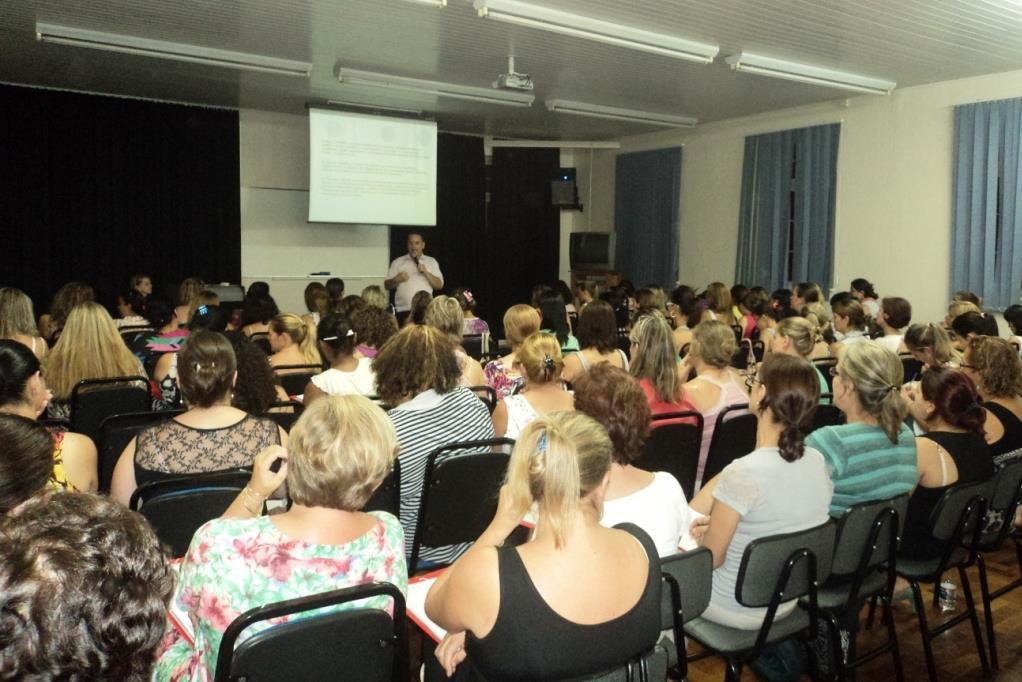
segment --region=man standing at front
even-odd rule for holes
[[[410,233],[407,239],[408,254],[399,257],[391,263],[384,285],[388,290],[396,289],[395,302],[399,324],[403,322],[408,313],[413,296],[420,291],[431,291],[443,289],[444,283],[438,260],[423,254],[425,243],[422,235],[418,233]]]

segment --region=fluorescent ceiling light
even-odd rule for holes
[[[896,86],[896,82],[782,60],[746,52],[742,52],[724,59],[734,70],[799,82],[870,94],[888,95]]]
[[[433,6],[438,7],[447,7],[447,0],[406,0],[412,2],[419,4],[424,4]]]
[[[421,116],[424,112],[420,109],[400,107],[378,105],[366,103],[340,100],[329,99],[326,104],[333,106],[361,109],[372,111],[380,111],[397,113],[417,116]]]
[[[475,0],[474,6],[480,16],[505,22],[660,55],[703,63],[711,63],[719,51],[718,46],[688,40],[664,34],[652,32],[616,23],[591,18],[516,0]]]
[[[338,70],[337,79],[342,84],[362,85],[431,94],[436,96],[508,106],[529,107],[534,102],[535,96],[530,94],[440,82],[344,68]]]
[[[40,41],[87,48],[222,67],[255,71],[280,75],[309,77],[312,67],[311,63],[276,58],[259,55],[118,34],[107,33],[38,22],[36,26],[36,38]]]
[[[545,101],[547,109],[553,112],[609,119],[628,121],[668,127],[691,127],[699,123],[697,119],[690,117],[650,113],[642,111],[557,99],[549,99]]]

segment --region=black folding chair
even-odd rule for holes
[[[392,470],[375,491],[372,496],[363,508],[363,511],[385,511],[399,518],[400,510],[400,459],[395,459]]]
[[[817,631],[817,585],[829,576],[834,547],[835,525],[829,521],[819,526],[802,531],[756,539],[749,544],[744,552],[736,583],[735,596],[739,604],[748,607],[766,607],[763,624],[759,630],[744,630],[725,626],[699,617],[684,625],[685,633],[706,648],[709,652],[689,657],[690,662],[714,653],[723,656],[728,663],[725,680],[739,682],[743,664],[758,657],[766,645],[796,636],[809,640],[815,639]],[[805,598],[805,605],[777,620],[776,615],[781,603]],[[815,671],[814,647],[809,646],[809,654]]]
[[[765,355],[765,345],[763,341],[755,338],[752,342],[752,351],[757,363],[762,362]]]
[[[184,556],[195,532],[201,525],[222,515],[248,483],[251,475],[248,470],[239,470],[189,475],[148,483],[138,487],[131,496],[129,506],[132,510],[140,512],[149,521],[160,540],[169,546],[174,557]]]
[[[82,380],[73,388],[70,400],[70,430],[90,437],[95,442],[99,440],[101,422],[112,415],[148,411],[152,409],[148,378],[140,376],[123,376],[109,378]]]
[[[462,337],[461,344],[467,355],[479,361],[488,350],[489,333],[486,334],[475,334],[465,335]]]
[[[313,376],[320,374],[323,370],[322,365],[310,364],[303,364],[299,365],[278,365],[273,368],[275,376],[279,380],[287,395],[292,396],[303,394],[306,386]]]
[[[817,407],[813,415],[809,433],[823,427],[839,425],[845,423],[845,417],[843,412],[830,402],[825,403],[821,402]],[[821,400],[832,400],[832,394],[821,394]]]
[[[903,375],[906,382],[915,380],[922,374],[923,363],[910,354],[900,354],[899,357],[903,366],[904,373]]]
[[[685,494],[687,499],[691,500],[694,493],[703,426],[703,419],[700,413],[693,411],[684,411],[656,415],[653,419],[651,432],[638,459],[633,462],[634,466],[650,472],[663,471],[670,473],[677,479]],[[694,420],[694,424],[659,424],[657,423],[681,418]]]
[[[823,374],[828,386],[828,393],[833,393],[833,376],[830,371],[837,365],[838,359],[834,357],[827,357],[825,358],[817,358],[812,360],[812,364]]]
[[[897,560],[897,573],[909,581],[912,590],[930,681],[937,682],[937,673],[931,643],[934,637],[967,620],[971,622],[977,652],[979,656],[984,677],[989,676],[990,670],[966,568],[974,565],[991,483],[987,482],[954,485],[944,495],[933,512],[932,536],[943,544],[939,558],[919,560],[899,556]],[[958,571],[962,593],[965,598],[966,610],[932,629],[928,626],[925,603],[919,583],[931,583],[936,590],[945,572],[955,567]]]
[[[717,416],[714,430],[710,443],[700,485],[704,485],[723,470],[731,462],[755,450],[757,422],[756,416],[748,412],[748,403],[742,403],[725,408]]]
[[[98,456],[97,466],[99,493],[109,493],[114,468],[119,458],[131,440],[146,428],[153,426],[184,412],[184,410],[168,410],[154,412],[150,411],[113,415],[103,420],[100,426],[98,439],[96,443]]]
[[[409,576],[415,573],[422,548],[436,548],[473,542],[491,522],[496,511],[500,488],[504,481],[513,440],[506,437],[462,442],[440,446],[430,453],[426,463],[416,527],[408,564]]]
[[[987,639],[989,645],[991,666],[995,671],[999,666],[996,639],[993,623],[992,601],[1017,588],[1022,586],[1022,576],[993,592],[989,589],[987,568],[984,553],[997,551],[1011,535],[1015,547],[1020,569],[1022,571],[1022,544],[1017,534],[1013,533],[1015,514],[1022,500],[1022,459],[1016,458],[1007,461],[999,467],[993,482],[986,524],[977,547],[977,561],[984,611]]]
[[[701,547],[690,551],[661,558],[661,570],[665,587],[662,591],[662,629],[673,631],[674,648],[671,666],[675,679],[687,680],[687,659],[685,647],[684,624],[702,615],[709,603],[712,591],[713,558],[709,549]]]
[[[497,405],[497,393],[491,386],[485,385],[481,385],[479,386],[472,386],[468,388],[474,393],[485,403],[490,414],[492,415]]]
[[[295,400],[289,400],[287,401],[278,401],[271,404],[265,416],[269,418],[286,431],[289,432],[304,410],[304,404]]]
[[[227,627],[220,643],[214,682],[241,680],[252,682],[291,680],[314,682],[346,679],[370,682],[397,682],[405,678],[401,663],[404,650],[405,600],[399,589],[391,583],[374,582],[266,605],[244,612]],[[393,616],[381,609],[361,607],[334,611],[296,619],[267,628],[238,643],[240,635],[252,625],[288,616],[356,602],[384,594],[392,600]]]
[[[835,549],[830,579],[818,589],[818,606],[828,626],[839,680],[845,680],[847,671],[853,670],[884,653],[891,652],[894,662],[896,679],[900,682],[904,679],[896,631],[891,611],[892,597],[896,576],[896,556],[900,532],[908,505],[908,494],[890,499],[866,502],[851,506],[837,521]],[[881,645],[861,654],[856,649],[859,615],[865,601],[879,599],[883,605],[883,621],[887,626],[887,640]],[[843,628],[848,634],[848,652],[842,650],[840,632]]]

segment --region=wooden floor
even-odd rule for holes
[[[999,670],[994,672],[992,679],[1002,682],[1022,681],[1022,587],[994,601],[993,610],[999,657]],[[982,670],[969,623],[965,621],[932,641],[940,682],[982,680]],[[895,604],[895,619],[906,682],[927,679],[925,660],[916,618],[909,600]],[[1013,545],[1009,542],[999,551],[986,557],[991,591],[1019,577],[1019,568]],[[690,682],[716,681],[723,680],[725,667],[719,658],[707,658],[689,665]],[[883,655],[860,670],[857,679],[872,682],[883,682],[896,680],[891,655]],[[985,630],[977,569],[967,571],[977,606],[985,644]],[[924,585],[924,597],[927,602],[927,618],[931,625],[942,622],[941,615],[932,608],[932,590]],[[886,631],[876,623],[872,632],[867,631],[860,635],[860,650],[869,649],[873,637],[883,637]],[[746,667],[743,671],[743,680],[757,680],[756,676]],[[959,584],[958,604],[963,608],[964,602]]]

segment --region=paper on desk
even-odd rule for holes
[[[446,635],[446,631],[434,622],[426,615],[425,602],[427,594],[432,586],[445,569],[435,571],[411,578],[409,582],[406,600],[406,613],[419,627],[437,643],[441,642]]]

